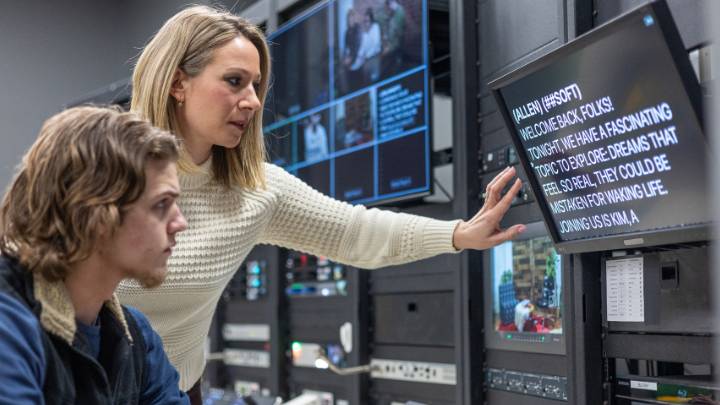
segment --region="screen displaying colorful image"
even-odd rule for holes
[[[273,78],[264,113],[264,132],[270,162],[284,168],[318,190],[334,198],[354,203],[371,204],[418,197],[429,194],[432,188],[430,172],[429,77],[428,62],[426,0],[329,0],[295,18],[268,36],[273,64]]]
[[[513,333],[549,334],[562,335],[562,276],[562,265],[561,256],[557,254],[550,238],[545,236],[507,242],[493,248],[491,252],[491,261],[494,329],[500,333],[508,333],[508,338],[512,338]]]

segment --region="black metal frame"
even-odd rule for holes
[[[471,217],[480,207],[479,195],[482,191],[477,176],[479,172],[478,152],[482,150],[479,126],[488,116],[487,112],[481,112],[478,100],[481,96],[480,68],[483,64],[479,54],[480,30],[478,26],[480,22],[478,2],[450,1],[453,111],[455,183],[454,213],[459,217]],[[566,357],[554,358],[553,370],[560,376],[566,368],[568,381],[568,404],[600,404],[602,390],[600,297],[598,292],[599,266],[592,270],[593,257],[570,256],[566,261],[570,265],[563,267],[564,287],[565,327]],[[461,318],[463,324],[456,327],[458,378],[459,385],[456,403],[471,404],[487,403],[487,393],[484,386],[484,368],[489,355],[507,357],[500,363],[522,356],[537,356],[538,360],[548,355],[505,352],[486,352],[483,325],[483,298],[476,293],[483,290],[483,252],[472,251],[461,253],[458,279],[457,316]],[[564,16],[561,36],[565,41],[591,29],[593,5],[591,0],[566,0],[557,4]],[[522,397],[511,393],[492,392],[498,403],[536,403],[555,402],[533,397]],[[512,208],[512,221],[535,214],[526,204]]]
[[[539,70],[564,57],[594,40],[596,36],[603,35],[622,27],[622,23],[640,13],[652,12],[657,18],[657,23],[666,41],[680,78],[698,122],[703,126],[702,98],[700,87],[691,66],[677,28],[665,0],[653,0],[611,20],[590,32],[581,36],[562,47],[536,60],[493,81],[489,84],[510,132],[511,137],[526,173],[533,173],[527,153],[517,132],[513,130],[512,118],[501,93],[503,87],[513,82]],[[568,240],[563,240],[556,226],[550,209],[541,186],[535,176],[527,176],[529,180],[550,233],[560,253],[575,253],[654,246],[678,243],[704,241],[710,238],[710,225],[681,226],[660,231],[656,230],[616,234],[608,236]]]
[[[477,3],[473,1],[450,0],[449,8],[450,14],[451,92],[454,107],[453,112],[454,190],[453,210],[456,216],[467,218],[479,209],[479,202],[476,198],[480,192],[478,182],[474,174],[478,172],[478,160],[479,138],[475,135],[478,131],[478,112],[476,98],[478,91],[478,56]],[[471,323],[482,324],[482,299],[472,298],[471,286],[481,284],[477,277],[482,274],[472,269],[480,269],[482,265],[482,253],[474,251],[462,252],[456,281],[455,316],[461,322],[456,322],[455,331],[456,362],[458,387],[456,391],[455,402],[459,404],[473,404],[482,397],[482,376],[483,342],[471,333]]]

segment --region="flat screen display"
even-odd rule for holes
[[[353,203],[374,204],[428,194],[432,187],[430,172],[430,140],[426,0],[334,0],[322,3],[286,24],[268,37],[273,63],[273,78],[264,116],[264,132],[271,162],[283,167],[320,191],[335,198]]]
[[[486,343],[488,347],[500,349],[515,349],[528,351],[562,353],[563,318],[562,303],[563,296],[562,279],[563,262],[562,257],[556,250],[542,223],[529,224],[526,232],[518,239],[498,245],[487,252],[486,269],[490,279],[485,281],[490,291],[486,291],[486,308],[491,309],[491,316],[486,316]]]
[[[705,240],[710,219],[706,195],[708,148],[702,126],[700,88],[665,2],[652,2],[600,27],[491,84],[553,239],[561,253],[594,251]]]

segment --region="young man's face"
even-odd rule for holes
[[[176,203],[180,190],[175,163],[164,161],[151,161],[145,166],[146,186],[140,198],[126,209],[121,226],[115,232],[101,250],[107,265],[119,271],[123,277],[137,279],[144,287],[151,288],[160,285],[164,279],[167,271],[167,262],[175,242],[175,235],[187,228],[187,223]]]

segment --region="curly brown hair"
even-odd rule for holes
[[[176,161],[180,153],[177,138],[133,114],[118,109],[86,106],[68,109],[45,121],[37,139],[23,158],[17,173],[0,206],[0,252],[7,256],[15,257],[29,271],[38,272],[50,281],[63,280],[68,273],[70,266],[87,258],[95,246],[95,240],[102,232],[111,235],[122,223],[125,208],[140,198],[145,188],[145,167],[149,160]]]

